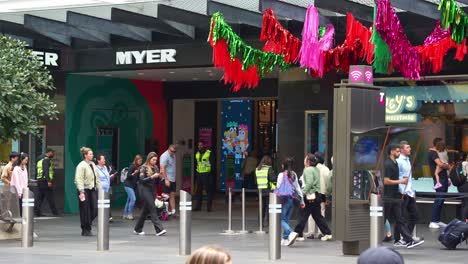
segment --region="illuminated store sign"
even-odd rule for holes
[[[127,51],[117,51],[115,56],[117,65],[147,64],[160,63],[172,63],[176,62],[176,49],[156,49],[154,50]]]
[[[387,96],[386,101],[386,123],[414,123],[419,121],[419,115],[415,113],[403,113],[406,112],[410,112],[415,111],[418,107],[418,103],[416,97],[413,95],[398,95],[398,94],[392,97]]]

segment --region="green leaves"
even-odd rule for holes
[[[26,46],[23,42],[7,37],[0,35],[0,140],[5,141],[12,138],[17,140],[21,135],[30,134],[36,134],[39,128],[45,119],[57,119],[58,112],[55,105],[51,100],[47,93],[55,89],[52,78],[49,72]]]

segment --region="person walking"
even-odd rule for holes
[[[111,188],[111,184],[112,180],[115,176],[115,174],[111,174],[110,175],[111,171],[107,165],[107,161],[105,155],[103,154],[98,154],[96,157],[96,166],[100,181],[101,181],[101,189],[102,189],[107,193],[111,194],[112,189]],[[112,221],[112,217],[109,209],[109,221]]]
[[[317,159],[316,168],[318,169],[320,177],[320,189],[319,193],[324,195],[321,203],[321,207],[320,211],[322,216],[325,217],[326,211],[326,197],[331,195],[332,188],[330,187],[331,183],[331,176],[330,169],[325,165],[325,161],[323,153],[319,152],[315,152],[314,155]],[[317,227],[316,224],[312,217],[309,224],[309,232],[313,232],[308,238],[321,238],[323,235]]]
[[[299,221],[294,230],[298,235],[298,237],[303,237],[303,232],[310,215],[313,219],[323,236],[320,240],[327,241],[332,239],[331,231],[325,219],[321,213],[321,205],[324,199],[326,199],[321,192],[321,181],[320,170],[316,167],[318,163],[317,157],[314,154],[308,153],[304,160],[304,164],[302,192],[304,198],[305,206],[301,212],[301,216]]]
[[[164,179],[157,166],[157,159],[158,157],[156,153],[152,152],[148,154],[147,159],[145,163],[141,168],[140,179],[138,183],[140,194],[144,202],[143,210],[134,228],[134,234],[141,235],[145,235],[145,232],[143,231],[144,223],[148,216],[149,215],[154,226],[156,232],[156,236],[161,236],[167,233],[163,227],[158,215],[158,209],[156,208],[155,201],[157,184]]]
[[[142,164],[142,159],[141,155],[136,155],[134,159],[132,164],[128,167],[127,177],[124,182],[124,187],[127,194],[127,201],[124,210],[123,215],[123,219],[134,220],[134,216],[133,216],[135,204],[136,203],[137,185],[139,179],[140,173],[140,168]]]
[[[168,150],[164,152],[161,156],[160,164],[161,166],[161,172],[162,176],[165,181],[163,187],[163,192],[170,195],[169,202],[171,209],[171,211],[167,214],[171,215],[175,215],[176,211],[176,204],[175,200],[176,188],[176,146],[177,145],[173,144],[169,146]]]
[[[54,216],[58,216],[58,212],[55,204],[53,184],[55,175],[54,168],[52,161],[54,154],[54,150],[49,148],[48,148],[43,156],[39,158],[36,169],[37,173],[36,176],[38,187],[38,196],[35,201],[35,213],[36,217],[44,216],[41,212],[42,204],[45,198],[47,200],[51,211]]]
[[[402,213],[407,212],[408,214],[408,227],[411,234],[412,234],[418,219],[418,213],[416,205],[415,191],[413,187],[412,168],[411,162],[409,157],[411,154],[411,147],[407,141],[401,141],[399,145],[400,149],[400,156],[396,160],[398,165],[399,171],[399,180],[408,179],[408,181],[403,184],[399,184],[399,190],[403,197],[402,208]]]
[[[28,187],[28,181],[29,179],[27,166],[29,159],[29,157],[27,153],[21,153],[19,157],[14,166],[12,173],[10,185],[15,189],[18,196],[19,202],[20,217],[21,215],[22,217],[22,203],[23,189],[27,187]]]
[[[402,215],[402,205],[401,194],[399,190],[399,184],[405,185],[409,183],[409,178],[405,177],[400,179],[399,167],[397,161],[400,155],[400,146],[391,144],[389,146],[387,151],[388,157],[384,162],[384,205],[385,219],[393,220],[394,224],[394,246],[401,247],[413,248],[422,244],[425,240],[413,240],[410,229]],[[401,236],[403,236],[403,240],[400,240]]]
[[[202,206],[203,194],[203,190],[205,190],[207,195],[207,211],[210,212],[212,211],[213,189],[213,176],[212,169],[214,165],[213,156],[210,151],[202,141],[198,142],[198,151],[195,156],[196,164],[197,188],[197,193],[198,201],[197,206],[193,211],[200,211]]]
[[[17,198],[12,195],[10,188],[12,174],[15,164],[18,159],[20,155],[18,152],[12,152],[10,153],[9,158],[9,162],[3,167],[1,175],[1,179],[3,183],[3,192],[5,201],[4,205],[5,204],[4,208],[5,212],[1,212],[3,216],[3,214],[11,218],[13,214],[11,210],[11,204],[12,198],[16,199]]]
[[[4,166],[2,170],[1,179],[4,184],[4,185],[7,189],[11,183],[11,179],[13,170],[17,160],[19,159],[20,154],[17,152],[14,151],[10,153],[9,158],[9,162]]]
[[[97,191],[101,186],[101,182],[95,165],[93,162],[94,155],[92,150],[87,147],[82,147],[80,150],[83,160],[77,165],[75,175],[75,184],[78,191],[80,216],[80,222],[82,231],[81,236],[92,236],[92,223],[97,215]]]
[[[282,240],[282,245],[290,246],[294,243],[298,236],[298,233],[294,232],[289,223],[292,214],[294,209],[294,201],[295,199],[299,201],[301,208],[305,207],[301,189],[298,182],[298,178],[296,174],[292,169],[293,165],[293,158],[288,157],[283,161],[282,166],[283,171],[278,176],[277,180],[277,184],[278,188],[275,190],[275,194],[280,198],[282,203],[281,218],[281,225],[283,229]]]
[[[262,215],[260,216],[262,220],[262,224],[266,226],[266,221],[268,214],[269,194],[272,190],[276,189],[277,176],[274,171],[272,167],[272,160],[270,156],[266,155],[262,157],[262,158],[256,169],[255,174],[256,178],[257,186],[262,196]]]
[[[450,165],[441,161],[437,148],[438,145],[444,141],[440,138],[435,138],[433,141],[433,147],[429,149],[428,158],[428,165],[429,165],[432,177],[433,177],[434,187],[440,187],[435,189],[436,192],[444,193],[448,191],[449,183],[448,177],[447,170],[450,169]],[[434,229],[438,229],[446,225],[440,220],[441,210],[443,206],[444,202],[443,197],[438,197],[434,202],[432,206],[432,210],[431,221],[428,228]],[[437,167],[440,167],[442,170],[438,174],[439,178],[437,182],[436,173]],[[438,182],[440,186],[436,186]]]

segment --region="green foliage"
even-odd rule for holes
[[[54,90],[52,77],[47,69],[26,46],[23,42],[7,37],[0,35],[0,140],[5,141],[9,139],[18,139],[21,135],[30,134],[36,134],[39,127],[45,119],[57,119],[58,112],[55,105],[50,99],[46,92]]]

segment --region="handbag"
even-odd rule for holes
[[[292,198],[298,200],[300,200],[300,196],[297,193],[295,189],[292,181],[291,178],[284,174],[283,177],[283,179],[280,185],[277,189],[274,190],[274,192],[277,196],[282,197],[287,197]]]

